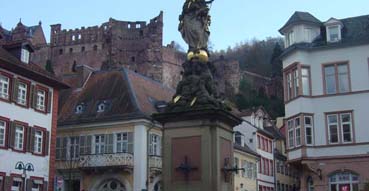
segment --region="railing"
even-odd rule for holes
[[[149,156],[149,166],[150,168],[154,168],[161,169],[162,167],[162,157],[160,156]]]
[[[98,167],[117,166],[128,166],[133,167],[134,163],[133,158],[133,154],[125,153],[115,153],[111,154],[107,154],[87,155],[81,155],[79,161],[79,167]]]

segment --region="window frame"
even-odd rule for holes
[[[291,118],[293,119],[289,119],[287,122],[287,126],[288,138],[288,148],[291,149],[295,147],[295,140],[294,136],[295,138],[294,125],[294,118]],[[292,135],[290,134],[292,131]]]
[[[47,111],[48,109],[47,108],[52,106],[47,105],[52,103],[49,103],[49,92],[50,92],[49,88],[45,87],[46,86],[42,86],[38,84],[35,87],[35,88],[36,102],[34,109],[39,112],[43,113],[47,113],[49,111]],[[44,91],[45,95],[44,100],[44,108],[43,110],[38,107],[38,102],[39,98],[38,91]]]
[[[356,142],[355,135],[354,113],[353,111],[354,110],[350,110],[348,111],[325,112],[326,127],[327,139],[327,143],[328,145],[345,144],[352,144]],[[336,115],[337,117],[337,130],[338,136],[337,134],[338,140],[338,142],[336,143],[332,143],[330,142],[330,138],[329,123],[328,116],[333,116],[331,115]],[[350,131],[351,141],[349,142],[344,142],[343,131],[342,118],[341,116],[345,114],[350,114]]]
[[[345,144],[348,143],[353,143],[353,126],[352,113],[350,112],[346,112],[348,113],[342,112],[344,113],[339,113],[340,122],[341,136],[342,140],[340,141]],[[344,134],[343,125],[346,125],[344,124],[349,124],[350,126],[350,137],[351,141],[349,141],[345,142],[344,138]],[[343,122],[343,117],[341,116],[346,115],[348,114],[350,117],[350,121],[348,122]]]
[[[70,136],[69,138],[68,136],[67,151],[66,155],[67,159],[72,160],[78,160],[80,157],[80,136]],[[73,142],[72,143],[72,138],[75,141]],[[72,148],[74,149],[72,153]]]
[[[298,62],[292,64],[283,70],[284,87],[284,91],[285,93],[284,98],[285,102],[288,102],[302,96],[309,97],[312,95],[311,71],[311,69],[309,65],[304,65]],[[308,90],[307,94],[304,94],[304,88],[303,77],[305,78],[307,77],[307,83]],[[303,76],[301,71],[306,69],[308,73],[309,74]]]
[[[315,140],[314,139],[315,135],[314,137],[314,120],[312,115],[303,115],[303,123],[305,134],[305,144],[309,146],[315,145],[314,144]],[[311,130],[311,142],[309,145],[308,140],[307,136],[308,138],[307,128],[310,128]],[[309,125],[306,124],[305,120],[306,118],[310,118],[311,124]]]
[[[20,191],[24,191],[24,188],[23,190],[25,182],[24,181],[21,174],[11,173],[10,175],[11,183],[9,184],[9,188],[7,189],[12,190],[13,185],[15,178],[17,178],[21,179],[21,182]]]
[[[2,97],[0,97],[0,100],[7,102],[11,102],[11,100],[13,93],[13,77],[15,77],[11,74],[7,73],[3,71],[0,71],[0,75],[5,77],[9,79],[8,84],[8,97],[7,99]]]
[[[30,58],[30,51],[28,50],[24,47],[22,47],[21,52],[21,62],[28,64],[29,64]]]
[[[333,43],[341,41],[341,26],[337,24],[333,25],[326,26],[327,36],[327,40],[329,43]],[[337,40],[335,40],[331,39],[331,33],[332,35],[331,31],[335,31],[331,28],[337,28]]]
[[[41,185],[39,191],[43,191],[44,190],[43,187],[45,183],[45,182],[44,178],[40,177],[32,176],[28,179],[31,181],[32,181],[31,191],[32,189],[33,191],[33,185],[35,180],[43,181],[42,182],[42,184],[37,184],[40,185]]]
[[[162,155],[161,150],[161,135],[159,135],[155,133],[151,133],[149,134],[150,138],[149,149],[150,156],[160,156]],[[156,137],[156,141],[158,142],[154,143],[153,141],[153,137]]]
[[[295,143],[295,147],[299,147],[302,145],[301,136],[302,138],[301,134],[302,136],[301,130],[302,126],[301,128],[301,116],[298,116],[294,118],[293,121],[294,135]],[[299,138],[297,135],[297,129],[299,132]],[[299,122],[298,126],[296,122],[298,120]],[[298,141],[299,139],[299,143],[298,145]]]
[[[4,136],[3,141],[4,139],[4,144],[2,145],[0,145],[0,149],[8,149],[8,139],[9,139],[8,137],[10,129],[9,130],[10,126],[10,120],[11,119],[0,116],[0,121],[1,121],[5,123],[4,128]]]
[[[128,149],[129,151],[128,146],[129,143],[128,138],[128,133],[130,132],[118,132],[120,133],[115,133],[115,152],[118,153],[128,153]],[[118,151],[118,144],[121,144],[121,151]],[[122,135],[121,136],[121,140],[119,142],[118,139],[118,134]],[[123,148],[125,144],[126,146],[126,150],[125,152]],[[126,140],[123,139],[124,135],[125,133],[126,135]]]
[[[105,142],[106,136],[105,134],[97,134],[92,137],[94,137],[93,142],[93,149],[94,147],[93,152],[96,155],[100,155],[105,153],[106,146]],[[97,144],[96,139],[98,137],[99,137],[99,141]],[[96,148],[98,148],[99,152],[97,152]],[[105,141],[102,141],[102,137],[103,139]]]
[[[19,93],[17,93],[17,97],[15,101],[14,101],[16,105],[26,108],[29,108],[30,104],[30,93],[31,85],[31,81],[21,78],[17,78],[18,82],[17,88],[18,87],[16,91],[19,91],[19,83],[22,83],[26,85],[26,100],[25,98],[26,103],[25,104],[19,103]]]
[[[14,129],[15,127],[14,134],[14,145],[12,149],[12,150],[16,152],[20,152],[24,153],[26,152],[27,140],[27,135],[28,137],[27,133],[28,123],[18,121],[14,121]],[[19,126],[23,127],[22,145],[22,149],[17,148],[17,144],[19,146],[16,141],[17,131],[17,126]]]
[[[340,61],[336,62],[328,63],[323,63],[322,66],[323,87],[323,94],[326,95],[336,95],[340,94],[351,93],[352,92],[351,77],[350,62],[348,61]],[[327,81],[325,69],[327,67],[331,67],[333,66],[334,68],[335,84],[335,92],[333,93],[328,93],[327,88]],[[339,75],[338,66],[343,66],[341,65],[346,65],[347,67],[347,76],[348,90],[344,92],[341,92],[340,89]]]
[[[328,183],[329,187],[328,190],[331,191],[331,186],[334,185],[336,186],[336,190],[341,190],[339,189],[338,189],[340,184],[350,184],[350,191],[353,191],[353,185],[356,184],[359,186],[360,182],[358,177],[358,180],[353,180],[353,175],[359,177],[361,177],[357,174],[349,171],[345,171],[343,172],[336,172],[329,175],[328,179]],[[343,175],[345,174],[349,174],[349,179],[348,181],[344,181],[338,179],[339,175]],[[335,176],[335,181],[331,181],[333,176],[334,178]]]

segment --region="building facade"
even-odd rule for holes
[[[61,94],[58,128],[58,135],[56,145],[57,173],[63,183],[60,187],[61,190],[87,190],[91,191],[108,190],[124,190],[128,191],[141,190],[157,191],[161,189],[161,171],[162,167],[161,150],[161,139],[162,135],[161,126],[152,121],[151,114],[161,110],[173,95],[174,91],[153,80],[125,68],[117,70],[97,71],[90,73],[83,86],[66,91]]]
[[[4,30],[0,31],[1,40],[0,49],[0,160],[0,190],[25,191],[52,191],[54,182],[55,164],[55,145],[59,90],[69,87],[60,82],[52,75],[34,64],[30,63],[30,54],[33,50],[33,45],[27,38],[28,29],[20,22],[12,33],[5,34]]]
[[[259,155],[260,155],[260,160],[257,164],[257,185],[258,191],[273,191],[275,188],[274,165],[273,146],[274,142],[274,138],[272,133],[269,132],[264,128],[272,125],[269,115],[266,112],[262,107],[254,108],[247,111],[244,111],[239,114],[244,120],[243,124],[234,127],[235,135],[235,140],[240,139],[241,145],[245,145]]]
[[[369,95],[369,37],[369,15],[361,16],[343,19],[332,18],[324,23],[307,12],[296,12],[280,30],[285,37],[285,50],[281,57],[283,61],[286,120],[285,121],[287,140],[288,163],[295,166],[299,169],[300,174],[301,190],[332,191],[352,191],[363,190],[369,179],[369,142],[367,125],[369,121],[367,116],[369,105],[368,99]]]

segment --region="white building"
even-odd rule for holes
[[[273,124],[270,121],[270,117],[262,107],[261,107],[247,111],[242,111],[241,116],[244,120],[239,126],[234,127],[235,135],[235,143],[242,146],[245,145],[255,152],[260,156],[260,161],[258,161],[257,169],[257,181],[258,191],[273,191],[275,183],[274,171],[273,140],[273,135],[264,128]]]
[[[139,191],[143,190],[154,191],[161,191],[161,173],[162,169],[161,146],[162,131],[160,126],[152,121],[151,114],[158,111],[174,94],[173,90],[165,87],[159,83],[127,69],[100,71],[90,73],[82,87],[76,87],[71,91],[61,92],[61,108],[58,120],[58,135],[56,145],[57,173],[64,184],[60,186],[60,190],[87,190],[91,191],[110,190]],[[84,77],[77,74],[70,80],[76,82],[74,78]]]
[[[295,12],[280,31],[285,37],[285,45],[286,49],[282,55],[284,76],[287,145],[289,162],[299,168],[301,173],[301,190],[332,191],[355,191],[363,189],[364,184],[368,182],[369,176],[369,119],[368,115],[369,109],[369,15],[342,19],[331,18],[327,22],[322,22],[307,12]]]
[[[18,191],[22,190],[31,191],[49,191],[53,190],[55,168],[54,163],[55,149],[52,149],[55,145],[58,103],[58,93],[60,89],[69,87],[60,82],[50,74],[29,61],[32,45],[25,41],[11,41],[5,43],[0,46],[0,190],[5,190]],[[25,172],[21,169],[27,169]]]

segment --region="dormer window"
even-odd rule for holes
[[[75,111],[76,114],[81,114],[83,112],[84,108],[85,107],[81,104],[80,104],[76,106]]]
[[[327,26],[327,38],[328,42],[337,42],[341,40],[341,34],[340,27],[339,25],[335,25],[333,26]]]
[[[103,103],[99,103],[101,104],[98,104],[97,108],[97,112],[100,113],[105,111],[106,107],[107,106]]]
[[[28,64],[29,62],[30,53],[29,50],[28,50],[24,48],[22,48],[21,53],[21,61],[24,63]]]
[[[286,40],[285,44],[286,42],[286,47],[290,46],[294,43],[295,39],[294,38],[294,31],[290,31],[290,32],[286,34]]]

